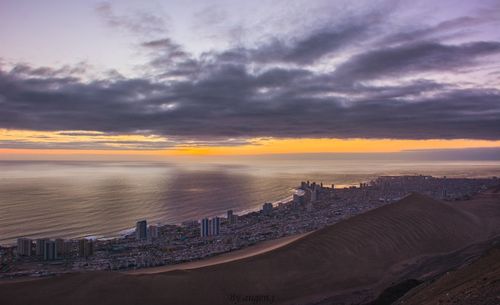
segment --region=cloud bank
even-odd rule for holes
[[[144,13],[131,17],[116,15],[109,4],[102,4],[95,10],[108,25],[136,33],[151,33],[155,37],[138,42],[138,51],[147,55],[149,61],[137,77],[112,76],[105,78],[87,79],[81,77],[84,67],[63,68],[33,67],[28,64],[0,65],[0,128],[51,131],[69,130],[96,131],[113,134],[152,134],[168,138],[219,142],[226,139],[262,137],[435,139],[500,139],[500,70],[496,64],[500,58],[500,42],[493,36],[487,39],[490,27],[499,23],[500,15],[490,14],[480,19],[476,12],[431,24],[393,27],[386,17],[399,11],[360,11],[340,22],[327,22],[299,37],[275,35],[249,45],[236,44],[223,50],[213,50],[197,55],[191,53],[182,45],[166,35],[168,22],[157,16]]]

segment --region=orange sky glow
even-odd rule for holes
[[[5,159],[34,156],[40,157],[47,156],[100,156],[137,156],[145,158],[153,157],[158,158],[176,156],[217,156],[232,155],[236,156],[274,154],[311,153],[383,153],[425,149],[450,149],[500,147],[500,141],[458,139],[454,140],[444,140],[440,139],[426,140],[365,139],[337,139],[315,138],[257,138],[248,140],[245,144],[237,145],[224,145],[216,146],[193,144],[189,142],[176,144],[163,137],[138,135],[110,135],[98,132],[80,132],[76,131],[48,132],[4,129],[0,131],[0,158]],[[45,148],[47,144],[65,144],[71,148],[57,149]],[[9,143],[16,143],[31,144],[30,148],[9,147]],[[80,143],[86,143],[87,147],[93,143],[100,148],[78,148]],[[159,144],[160,148],[146,149],[150,143]],[[123,145],[124,141],[132,144]],[[165,142],[165,148],[160,147]],[[75,148],[70,147],[75,144]]]

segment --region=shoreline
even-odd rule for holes
[[[49,238],[62,238],[67,240],[90,239],[97,241],[107,241],[117,239],[125,239],[129,236],[134,234],[136,227],[130,227],[125,229],[120,230],[115,233],[108,235],[97,235],[85,234],[80,236],[70,237],[54,236]],[[252,208],[240,211],[235,213],[240,216],[244,216],[259,211],[262,205],[259,205]],[[273,206],[277,206],[279,204],[290,204],[293,200],[293,196],[288,196],[278,200],[272,201]],[[159,227],[170,225],[173,225],[181,227],[183,226],[183,222],[189,221],[195,219],[186,219],[183,221],[174,223],[162,222],[158,222],[155,224]],[[17,245],[16,241],[18,237],[11,242],[0,243],[0,247],[13,247]],[[42,237],[24,236],[32,239],[43,238],[47,238],[46,236]],[[221,213],[213,216],[225,217],[225,213]]]
[[[307,190],[309,195],[296,195],[293,201],[269,208],[269,203],[265,204],[262,211],[240,215],[236,224],[222,221],[220,238],[206,238],[200,235],[199,221],[180,225],[167,225],[159,227],[157,236],[148,241],[130,236],[108,240],[99,240],[90,246],[84,241],[62,240],[64,251],[63,256],[44,260],[38,255],[33,258],[23,252],[17,252],[15,247],[2,250],[8,259],[9,272],[0,275],[3,278],[28,277],[96,270],[103,271],[111,270],[124,274],[150,274],[181,270],[197,269],[249,258],[283,247],[317,230],[398,200],[409,192],[422,192],[432,198],[442,200],[458,200],[467,199],[491,185],[498,183],[496,178],[484,179],[451,179],[420,175],[416,176],[382,176],[368,183],[361,183],[359,187],[341,188],[325,187],[321,184],[301,182],[301,189]],[[33,255],[33,242],[29,240],[21,240],[21,250],[27,249],[26,241],[30,242]],[[401,184],[406,186],[401,190]],[[85,252],[90,248],[92,252]]]
[[[121,271],[109,271],[113,273],[119,273],[129,275],[140,275],[164,273],[179,270],[189,270],[213,266],[252,257],[272,251],[288,245],[316,231],[311,231],[309,232],[282,237],[277,239],[258,242],[254,245],[233,251],[221,253],[210,257],[194,261],[164,266],[145,268],[141,268],[133,270]],[[65,274],[72,274],[76,272],[68,272],[49,276],[31,277],[22,277],[9,279],[5,278],[0,280],[0,285],[4,284],[20,282],[36,281],[61,276]],[[84,271],[79,273],[91,273],[96,271]]]
[[[164,273],[179,270],[188,270],[202,268],[226,263],[236,261],[266,253],[288,245],[316,231],[311,231],[309,232],[292,235],[271,240],[262,241],[247,247],[233,251],[217,254],[213,256],[194,261],[170,265],[137,269],[124,271],[108,271],[112,273],[119,273],[129,275],[139,275]],[[0,279],[0,285],[9,283],[35,281],[61,276],[67,274],[74,274],[75,272],[67,272],[48,276],[30,277],[22,277],[7,279],[9,278]],[[82,272],[77,272],[75,273],[91,273],[96,271],[84,271]]]
[[[189,270],[222,264],[247,258],[251,257],[272,251],[285,246],[298,240],[316,231],[313,231],[284,237],[272,240],[268,240],[256,243],[256,244],[237,250],[229,252],[225,252],[220,254],[199,260],[188,262],[165,266],[143,268],[121,272],[121,273],[133,275],[152,274],[163,273],[178,270]]]

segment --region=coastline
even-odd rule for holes
[[[180,270],[202,269],[214,265],[252,258],[287,245],[314,231],[399,200],[409,193],[419,192],[436,199],[452,201],[466,199],[497,182],[496,178],[482,179],[439,178],[421,175],[417,176],[382,176],[368,183],[361,183],[359,187],[339,188],[325,187],[321,184],[301,182],[301,188],[307,190],[309,195],[302,198],[298,195],[293,201],[270,208],[267,202],[261,211],[240,215],[234,223],[222,220],[219,238],[206,238],[200,235],[200,226],[198,222],[179,225],[167,225],[159,227],[156,238],[149,240],[135,238],[131,236],[106,241],[99,239],[87,254],[85,241],[61,240],[65,249],[70,249],[60,258],[44,260],[43,257],[16,253],[16,247],[1,249],[7,260],[8,273],[0,274],[0,277],[10,278],[38,276],[42,277],[67,273],[85,273],[85,271],[115,271],[122,274],[152,274]],[[33,254],[33,242],[28,240],[31,244],[31,254]]]
[[[134,275],[162,273],[178,270],[185,270],[196,269],[231,262],[251,257],[275,250],[298,240],[316,231],[313,231],[284,237],[276,239],[259,242],[254,245],[250,246],[234,251],[222,253],[211,257],[195,261],[171,265],[130,270],[122,272],[122,273]]]
[[[116,232],[104,235],[92,235],[92,233],[80,235],[72,237],[54,236],[54,238],[63,238],[69,240],[76,240],[84,238],[89,239],[96,241],[107,241],[115,239],[125,239],[129,236],[135,234],[135,229],[137,228],[131,226],[125,229],[122,229]],[[257,212],[261,209],[261,204],[254,207],[236,212],[239,216],[244,216],[252,213]],[[272,201],[273,206],[277,206],[279,204],[290,204],[293,200],[293,196],[288,196],[281,199]],[[157,222],[154,224],[160,227],[168,225],[182,226],[184,222],[192,220],[193,219],[183,219],[185,220],[174,223],[162,222]],[[12,247],[16,246],[16,240],[13,240],[9,242],[0,243],[0,247]],[[213,216],[225,217],[226,213],[221,213]],[[38,238],[28,235],[26,237],[35,239]]]
[[[272,251],[290,244],[316,231],[311,231],[309,232],[292,235],[276,239],[259,242],[254,245],[250,246],[234,251],[218,254],[214,256],[199,260],[171,265],[146,268],[142,268],[134,270],[120,271],[111,271],[114,272],[130,275],[136,275],[155,274],[169,272],[179,270],[189,270],[212,266],[248,258]],[[34,281],[43,280],[52,277],[56,277],[65,274],[71,274],[76,272],[70,272],[46,277],[22,277],[10,279],[5,278],[0,280],[0,285],[10,283]],[[84,271],[81,273],[90,273],[96,271]]]

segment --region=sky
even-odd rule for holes
[[[305,153],[389,153],[412,150],[490,148],[500,148],[500,1],[320,1],[257,1],[54,1],[1,0],[0,7],[0,159],[19,156],[116,155],[164,156],[201,155],[239,155]]]

